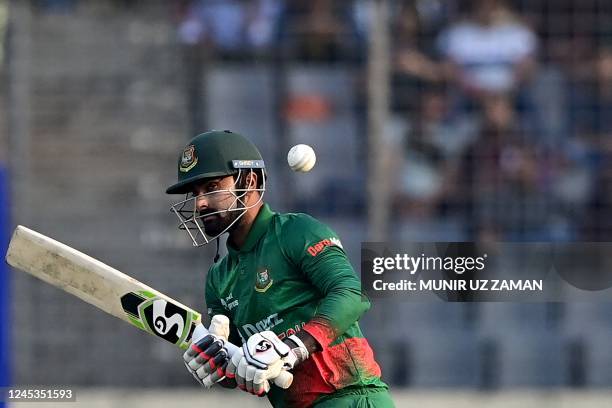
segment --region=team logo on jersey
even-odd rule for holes
[[[267,291],[273,283],[273,279],[271,279],[268,269],[262,269],[257,272],[255,287],[255,290],[262,293]]]
[[[197,161],[198,163],[198,158],[196,154],[195,147],[194,145],[188,145],[184,150],[182,154],[179,169],[182,172],[187,172],[197,165]]]

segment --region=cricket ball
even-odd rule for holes
[[[316,162],[316,155],[313,149],[309,145],[303,144],[297,144],[290,149],[287,156],[287,160],[288,164],[293,171],[300,172],[307,172],[311,170],[314,166]]]

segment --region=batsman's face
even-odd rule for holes
[[[261,202],[265,188],[265,177],[261,187],[257,187],[257,177],[252,171],[244,172],[240,169],[235,177],[227,176],[205,179],[193,185],[189,193],[185,199],[172,205],[171,210],[179,219],[179,229],[186,231],[191,239],[194,246],[201,246],[207,244],[225,232],[230,232],[241,223],[241,218],[249,209],[254,207]],[[252,192],[260,192],[253,196]]]
[[[237,196],[234,192],[235,188],[235,179],[231,176],[220,178],[208,179],[194,185],[192,192],[194,199],[195,210],[202,222],[206,235],[211,236],[216,236],[227,230],[240,214],[241,201],[237,200]]]

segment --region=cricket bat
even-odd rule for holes
[[[201,314],[164,294],[88,255],[44,235],[23,226],[18,225],[13,233],[6,256],[7,263],[73,295],[88,303],[149,333],[176,345],[185,350],[189,345],[197,325],[198,337],[205,336],[209,331],[202,326],[198,326],[201,320]],[[289,388],[294,377],[286,371],[274,379],[274,383],[282,388]],[[214,316],[209,329],[216,334],[221,334],[223,324],[218,320]],[[225,347],[230,357],[240,349],[235,345],[226,341]]]
[[[28,273],[75,296],[107,313],[125,321],[140,329],[176,345],[182,349],[186,349],[190,342],[195,328],[201,320],[201,315],[196,311],[129,276],[77,250],[23,226],[17,226],[12,236],[6,256],[6,261],[15,268]],[[228,354],[233,354],[238,347],[228,343]]]

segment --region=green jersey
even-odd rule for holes
[[[305,214],[281,214],[273,212],[264,204],[254,222],[244,244],[239,250],[228,244],[228,254],[208,271],[206,285],[206,299],[209,315],[222,314],[228,316],[231,322],[230,342],[240,344],[257,332],[272,329],[281,339],[304,329],[317,340],[322,349],[294,369],[294,382],[287,391],[274,386],[268,395],[273,407],[294,407],[310,406],[319,401],[356,389],[377,391],[387,386],[380,379],[380,368],[374,359],[372,351],[357,322],[360,317],[371,305],[362,293],[361,284],[348,260],[337,235],[325,225]]]

